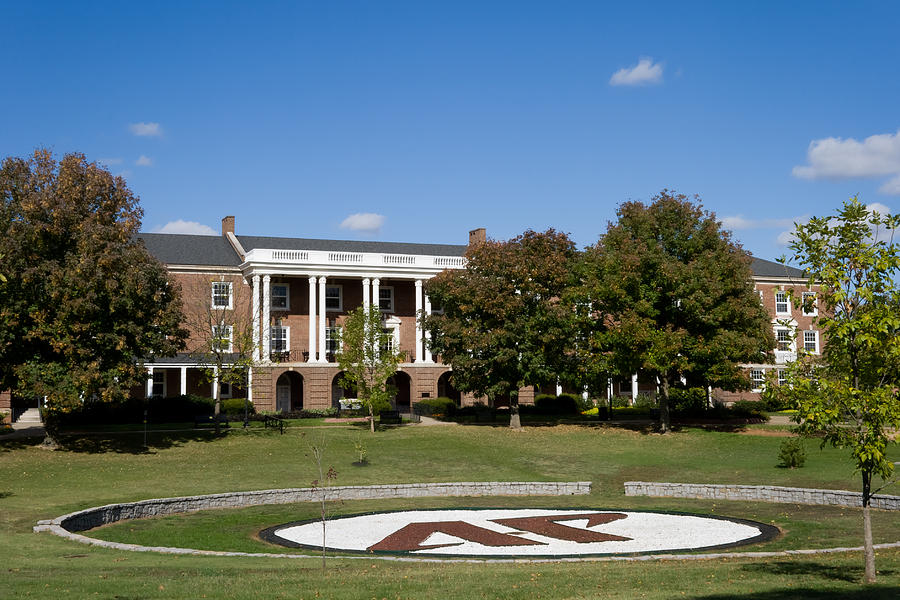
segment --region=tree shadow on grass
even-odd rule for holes
[[[20,437],[8,439],[0,438],[0,452],[7,452],[25,449],[25,448],[39,446],[43,440],[43,436],[33,436],[31,437]]]
[[[837,581],[843,581],[853,583],[863,581],[864,567],[830,566],[812,561],[780,561],[776,562],[746,564],[742,569],[750,573],[760,573],[791,576],[808,576]],[[881,572],[890,575],[891,571]]]
[[[860,584],[858,588],[852,589],[827,590],[798,587],[790,587],[782,589],[761,592],[735,593],[689,596],[697,600],[731,600],[735,598],[740,598],[744,600],[795,600],[799,599],[806,600],[896,600],[898,592],[895,586],[870,585],[866,586]]]
[[[151,454],[161,450],[184,445],[191,442],[214,442],[224,437],[225,433],[216,436],[215,431],[197,430],[169,432],[149,432],[144,445],[144,432],[131,432],[73,435],[61,435],[60,449],[65,451],[96,454],[105,453],[134,454]]]

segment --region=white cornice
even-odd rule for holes
[[[246,254],[246,260],[240,267],[246,276],[261,274],[275,275],[369,277],[415,279],[427,279],[446,269],[461,269],[465,267],[465,258],[456,256],[419,255],[388,253],[346,252],[305,250],[287,250],[256,248]]]

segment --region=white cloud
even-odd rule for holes
[[[123,160],[122,158],[117,157],[115,158],[101,158],[97,159],[98,163],[106,166],[110,166],[122,164]]]
[[[158,227],[152,230],[153,233],[184,234],[205,235],[218,235],[217,232],[208,226],[197,222],[187,221],[179,219],[168,223],[161,227]]]
[[[756,219],[746,218],[742,215],[737,215],[733,216],[726,216],[721,219],[724,228],[734,231],[754,229],[779,228],[791,226],[797,219],[788,218],[774,219],[770,218],[764,219]]]
[[[128,126],[131,133],[137,136],[144,136],[153,137],[162,135],[162,131],[159,123],[149,122],[151,123],[141,122],[133,123]]]
[[[371,233],[375,233],[379,232],[385,220],[383,215],[372,213],[356,213],[350,215],[341,222],[340,227],[343,229],[348,229],[356,231]]]
[[[898,175],[883,184],[878,190],[879,193],[886,195],[900,195],[900,175]]]
[[[891,210],[888,206],[880,203],[870,203],[866,205],[867,210],[871,212],[876,213],[882,216],[893,214]]]
[[[145,155],[141,155],[135,162],[135,165],[140,166],[153,166],[153,160]]]
[[[623,68],[615,72],[609,80],[609,84],[613,86],[636,86],[662,83],[663,67],[661,63],[653,63],[652,58],[641,58],[637,64],[630,68]]]
[[[879,193],[894,195],[900,195],[900,129],[897,133],[872,135],[861,141],[851,138],[846,139],[832,137],[811,141],[807,151],[807,165],[795,166],[791,172],[795,177],[812,180],[888,176],[895,176],[880,187]]]

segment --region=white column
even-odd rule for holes
[[[314,275],[308,278],[309,284],[309,306],[308,329],[308,362],[316,362],[316,285],[317,279]]]
[[[420,320],[423,314],[423,300],[422,296],[423,290],[423,281],[418,278],[415,282],[415,310],[416,322],[415,339],[416,341],[414,363],[419,363],[423,362],[422,354],[423,340],[423,331]]]
[[[431,338],[430,332],[426,330],[424,334],[424,342],[425,346],[424,355],[425,355],[424,362],[429,363],[434,363],[430,347],[427,345]],[[425,293],[424,296],[424,310],[426,315],[431,315],[432,308],[429,296]]]
[[[146,396],[148,399],[152,397],[153,379],[154,368],[152,366],[147,368],[148,376],[146,387]]]
[[[370,285],[371,281],[370,278],[364,278],[362,281],[362,306],[367,313],[370,305]]]
[[[183,396],[187,394],[187,367],[180,367],[180,394]]]
[[[252,373],[253,375],[252,367],[249,367],[247,373],[247,398],[250,403],[254,402],[253,401],[253,397],[252,392],[253,388],[252,383]]]
[[[262,318],[263,322],[262,333],[262,360],[266,362],[270,361],[270,347],[271,325],[270,318],[271,296],[270,275],[263,276],[263,311]]]
[[[380,279],[374,278],[372,281],[372,297],[371,301],[376,307],[380,307]]]
[[[638,394],[638,374],[636,373],[632,375],[632,395],[631,393],[632,401],[632,405],[636,401]]]
[[[556,388],[556,395],[558,396],[562,394],[563,390],[560,380],[557,377]]]
[[[260,283],[260,275],[253,275],[252,280],[252,339],[253,349],[252,358],[253,362],[258,362],[260,358]]]
[[[614,383],[612,378],[608,378],[607,383],[607,397],[608,401],[613,399],[614,387]]]
[[[318,342],[318,362],[323,363],[327,362],[325,338],[326,322],[326,277],[322,276],[318,278],[319,290],[319,303],[318,326],[318,333],[319,337]]]
[[[219,372],[218,367],[213,367],[213,377],[211,391],[211,395],[213,399],[218,398],[219,384]]]

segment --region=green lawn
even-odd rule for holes
[[[565,426],[527,428],[519,434],[498,426],[393,427],[372,435],[355,427],[290,429],[283,435],[258,429],[243,431],[238,427],[220,439],[199,431],[151,432],[149,450],[142,450],[143,434],[123,432],[74,440],[67,450],[53,452],[0,437],[0,545],[5,569],[0,578],[0,597],[209,598],[448,598],[598,598],[744,597],[753,598],[895,598],[900,582],[900,550],[878,552],[879,586],[873,589],[860,587],[862,559],[858,553],[763,560],[736,559],[695,562],[502,564],[419,564],[332,558],[325,574],[316,559],[247,559],[173,556],[115,551],[83,545],[30,531],[35,522],[89,506],[154,497],[307,486],[316,476],[305,444],[324,439],[327,445],[326,462],[338,471],[337,485],[404,482],[512,480],[591,480],[595,490],[589,497],[433,499],[347,502],[333,507],[337,514],[416,507],[516,505],[656,509],[718,514],[773,522],[786,532],[780,539],[744,549],[776,549],[859,545],[862,518],[858,510],[788,505],[624,497],[622,482],[632,480],[765,484],[856,489],[859,484],[844,453],[807,442],[808,461],[802,470],[776,468],[780,437],[687,429],[665,436],[618,428]],[[228,550],[285,552],[255,539],[260,528],[315,515],[313,506],[258,507],[117,524],[91,532],[98,537],[140,543]],[[900,520],[896,515],[875,511],[877,541],[900,541]],[[354,468],[354,444],[359,438],[366,444],[371,466]],[[900,450],[893,446],[893,460],[900,460]],[[900,494],[896,484],[884,492]]]

